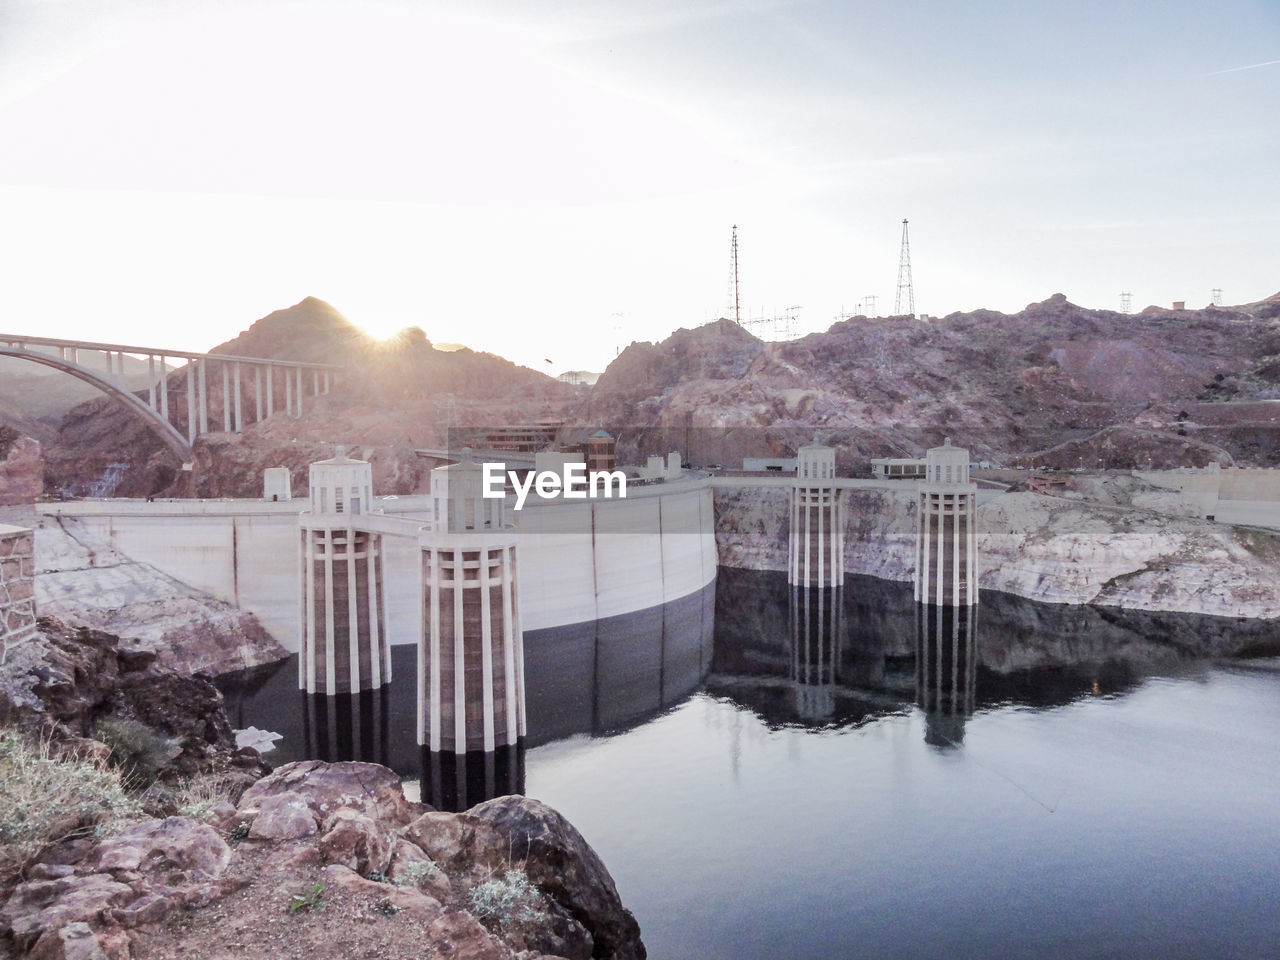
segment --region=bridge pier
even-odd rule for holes
[[[187,436],[189,444],[193,444],[196,436],[197,422],[196,416],[195,393],[196,361],[192,360],[187,363],[186,375],[187,413]]]
[[[236,433],[243,433],[244,427],[243,421],[241,371],[241,364],[238,360],[233,366],[234,394],[234,428]]]
[[[203,435],[209,433],[208,420],[207,359],[197,359],[199,417],[198,434]]]

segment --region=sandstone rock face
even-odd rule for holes
[[[216,878],[224,872],[231,858],[230,848],[218,833],[205,824],[181,817],[171,817],[163,820],[151,821],[132,827],[102,842],[97,849],[96,867],[100,872],[134,871],[163,883],[173,885]]]
[[[16,719],[49,725],[66,750],[88,755],[102,751],[104,743],[90,739],[104,719],[138,724],[152,736],[173,746],[171,756],[154,772],[161,780],[174,783],[211,770],[246,784],[266,771],[255,751],[238,751],[217,689],[206,678],[185,676],[157,667],[153,653],[122,648],[118,637],[85,628],[76,630],[50,618],[41,618],[38,642],[25,643],[12,652],[0,671],[0,719]]]
[[[362,814],[344,808],[332,814],[324,821],[320,849],[328,863],[342,865],[362,875],[371,873],[384,874],[388,871],[396,838],[390,826]]]
[[[41,613],[124,637],[127,647],[154,652],[160,664],[179,672],[220,674],[276,661],[287,654],[253,615],[193,588],[144,563],[126,557],[70,519],[48,519],[35,531],[36,595]]]
[[[291,792],[272,794],[262,799],[258,808],[249,833],[250,838],[270,840],[282,840],[297,839],[317,833],[317,823],[304,796]]]
[[[394,772],[369,763],[288,764],[245,792],[232,819],[232,845],[209,825],[179,816],[141,822],[102,841],[54,846],[13,890],[0,913],[0,930],[31,956],[157,960],[177,954],[226,958],[242,955],[247,941],[268,946],[282,956],[305,955],[329,960],[367,955],[389,960],[419,960],[423,955],[474,960],[639,960],[646,955],[634,919],[621,905],[608,871],[587,844],[560,815],[535,801],[515,797],[492,801],[467,814],[436,813],[405,800]],[[494,901],[475,897],[479,884],[515,875],[533,898],[529,912],[484,907]]]
[[[1026,492],[1005,494],[978,509],[980,586],[1043,601],[1256,618],[1280,618],[1280,602],[1273,585],[1280,581],[1280,536],[1214,524],[1200,519],[1128,505],[1111,506]]]
[[[240,800],[239,814],[254,817],[268,798],[282,794],[292,794],[302,799],[316,820],[323,820],[339,810],[354,811],[381,822],[401,827],[409,823],[419,814],[421,808],[406,799],[398,776],[388,768],[373,763],[353,762],[327,763],[319,761],[301,761],[282,766],[250,787]]]
[[[40,442],[30,437],[16,436],[6,445],[0,436],[0,506],[33,504],[43,492],[43,475],[44,469]]]
[[[0,913],[0,919],[20,946],[28,948],[44,935],[72,923],[91,921],[105,921],[112,908],[134,899],[135,893],[128,885],[116,881],[107,872],[83,876],[72,876],[54,880],[29,882],[19,885]]]
[[[1201,520],[1186,498],[1125,475],[1101,479],[1081,478],[1077,488],[1060,497],[1014,491],[994,497],[977,509],[979,587],[1049,603],[1087,604],[1145,610],[1270,619],[1280,617],[1280,602],[1273,585],[1280,581],[1280,536]],[[915,572],[915,505],[913,488],[905,486],[900,490],[846,489],[839,492],[845,526],[845,574],[911,582]],[[786,572],[790,488],[714,487],[719,559],[723,567]]]

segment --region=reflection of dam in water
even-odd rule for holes
[[[701,591],[660,607],[597,621],[524,633],[528,734],[523,744],[531,747],[577,734],[600,736],[626,730],[679,703],[698,690],[711,664],[716,587],[709,585]],[[354,695],[309,695],[297,690],[297,658],[218,678],[233,726],[253,726],[285,734],[266,758],[273,766],[300,759],[350,759],[384,763],[405,777],[424,777],[423,799],[443,809],[453,797],[469,806],[487,797],[480,795],[491,785],[498,796],[523,784],[524,748],[462,755],[421,749],[417,742],[416,647],[400,644],[390,648],[393,683]]]

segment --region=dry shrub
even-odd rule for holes
[[[0,883],[23,869],[49,845],[79,836],[104,836],[140,816],[140,807],[125,791],[120,771],[100,762],[74,756],[52,757],[48,740],[31,743],[15,730],[0,730]]]

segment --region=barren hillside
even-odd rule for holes
[[[1057,295],[1010,316],[986,310],[946,316],[926,323],[906,318],[854,318],[793,342],[762,343],[726,320],[678,332],[660,344],[634,343],[611,364],[575,415],[582,425],[604,424],[644,453],[660,452],[661,443],[683,449],[697,461],[732,463],[749,453],[781,453],[815,437],[840,445],[845,469],[863,470],[869,457],[914,455],[949,434],[981,459],[1065,466],[1166,466],[1209,462],[1280,463],[1280,304],[1267,301],[1245,308],[1169,311],[1151,308],[1138,315],[1086,310]]]

